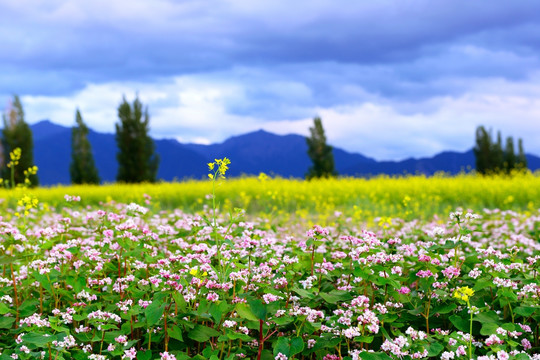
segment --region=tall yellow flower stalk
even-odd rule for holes
[[[453,296],[458,299],[466,302],[470,315],[470,320],[469,343],[469,358],[472,359],[472,330],[473,316],[474,312],[470,304],[470,298],[475,294],[474,290],[466,286],[462,287],[456,289]]]

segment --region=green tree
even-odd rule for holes
[[[526,155],[524,151],[523,142],[524,141],[520,138],[518,141],[518,152],[516,164],[516,169],[521,170],[525,170],[529,167],[528,166]]]
[[[475,155],[476,163],[476,171],[481,174],[485,175],[494,171],[494,162],[492,153],[494,145],[492,144],[491,135],[483,126],[479,126],[476,130],[476,144],[473,150]]]
[[[24,113],[22,104],[18,96],[14,95],[13,100],[9,105],[6,111],[3,115],[2,147],[5,164],[9,161],[9,154],[17,148],[21,148],[21,156],[15,169],[14,176],[15,184],[10,184],[11,187],[17,184],[23,184],[25,181],[25,171],[35,166],[33,154],[33,138],[31,129],[24,119]],[[11,182],[11,170],[4,165],[2,171],[2,178],[6,181]],[[33,173],[28,176],[31,186],[37,186],[39,182],[37,174]]]
[[[514,147],[514,139],[511,137],[507,137],[504,150],[502,144],[502,138],[500,130],[497,135],[497,142],[493,144],[491,137],[491,132],[488,132],[483,126],[479,126],[476,130],[476,144],[473,150],[475,155],[477,172],[481,174],[494,174],[503,172],[510,174],[514,169],[523,170],[527,169],[527,160],[524,152],[522,139],[518,140],[518,154],[516,155]]]
[[[305,179],[320,178],[325,178],[337,176],[337,172],[335,168],[332,147],[327,144],[322,122],[320,117],[314,117],[314,126],[310,130],[311,136],[306,138],[308,149],[308,155],[312,161],[312,165],[309,169]]]
[[[497,173],[503,171],[505,167],[504,162],[505,164],[505,157],[504,159],[505,154],[502,143],[502,136],[500,131],[498,131],[497,136],[497,142],[493,144],[491,156],[491,167],[493,171]]]
[[[117,180],[121,182],[131,183],[146,182],[155,182],[156,180],[159,158],[155,151],[155,146],[153,141],[149,135],[149,117],[147,108],[143,110],[143,106],[138,97],[134,100],[133,105],[129,104],[124,97],[118,109],[118,116],[120,121],[116,125],[116,139],[119,151],[117,157],[119,167],[118,169]]]
[[[510,173],[516,166],[516,162],[517,158],[515,154],[513,137],[508,136],[510,137],[507,137],[505,150],[504,157],[504,169],[506,173]]]
[[[88,136],[89,130],[83,120],[79,110],[77,108],[76,115],[76,125],[72,129],[72,158],[70,166],[70,172],[71,182],[74,184],[99,184],[100,180],[97,169],[95,165],[92,149]]]

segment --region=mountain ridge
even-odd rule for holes
[[[205,145],[189,143],[181,143],[173,139],[154,139],[156,150],[160,157],[160,165],[158,171],[158,179],[166,181],[189,179],[203,179],[207,173],[207,163],[217,158],[228,157],[232,162],[228,176],[257,175],[261,172],[286,178],[303,178],[311,163],[307,153],[307,144],[303,136],[293,134],[285,135],[278,135],[262,130],[233,136],[220,143]],[[338,173],[343,176],[359,176],[366,177],[384,174],[390,175],[423,174],[429,176],[441,171],[452,174],[474,170],[474,155],[472,149],[464,152],[444,151],[431,157],[411,158],[399,161],[378,161],[362,154],[349,152],[333,146],[334,159]],[[34,141],[34,160],[39,169],[38,176],[42,185],[70,184],[69,165],[71,161],[71,128],[56,124],[47,119],[31,125]],[[97,132],[91,129],[88,136],[92,147],[97,168],[102,182],[114,182],[118,168],[116,158],[117,148],[114,134]],[[540,157],[528,154],[529,168],[534,171],[540,168]]]

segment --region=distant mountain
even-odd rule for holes
[[[231,177],[243,174],[257,174],[263,172],[284,177],[304,177],[311,163],[307,153],[307,144],[305,138],[299,135],[276,135],[262,130],[232,137],[220,144],[205,145],[195,144],[185,144],[186,147],[209,159],[220,158],[227,156],[234,164],[230,169]],[[376,161],[359,154],[351,154],[335,147],[334,157],[338,173],[357,164],[370,164]]]
[[[458,152],[446,151],[438,154],[430,158],[413,159],[413,158],[400,161],[381,161],[367,166],[363,164],[357,164],[347,169],[341,173],[352,176],[366,176],[382,174],[394,175],[415,174],[419,174],[432,175],[438,172],[442,172],[454,174],[461,172],[469,172],[474,168],[475,160],[473,149],[466,152]]]
[[[261,172],[287,178],[292,177],[303,178],[311,163],[307,155],[307,145],[304,137],[297,135],[278,135],[260,130],[254,132],[232,137],[221,143],[208,145],[192,144],[183,144],[171,139],[155,140],[156,148],[161,160],[157,177],[166,181],[180,180],[188,178],[199,179],[206,177],[208,161],[226,156],[232,160],[229,176],[250,175],[257,175]],[[411,159],[400,161],[378,161],[360,154],[347,152],[334,146],[333,152],[338,174],[346,176],[369,176],[381,174],[398,175],[419,173],[429,175],[442,171],[453,174],[474,169],[474,155],[472,150],[463,153],[459,152],[446,151],[429,158]],[[45,120],[31,125],[34,141],[34,158],[39,170],[38,175],[42,185],[70,184],[69,166],[71,159],[71,128],[58,125]],[[93,150],[96,163],[102,182],[115,182],[118,167],[116,157],[117,152],[115,134],[100,133],[90,130],[89,137]],[[540,169],[540,157],[528,155],[529,169],[534,170]]]

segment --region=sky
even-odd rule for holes
[[[540,155],[540,2],[535,0],[437,0],[206,0],[202,1],[166,0],[0,0],[0,111],[5,111],[13,94],[20,95],[28,124],[47,119],[64,126],[74,126],[77,107],[88,126],[96,131],[114,133],[117,120],[117,109],[124,96],[130,103],[138,96],[150,113],[150,134],[156,138],[174,138],[182,142],[207,143],[222,142],[229,137],[261,129],[275,133],[308,135],[315,116],[321,117],[329,144],[351,152],[358,152],[378,160],[396,160],[431,156],[444,150],[465,151],[474,146],[476,128],[481,125],[506,137],[522,138],[526,152]]]

